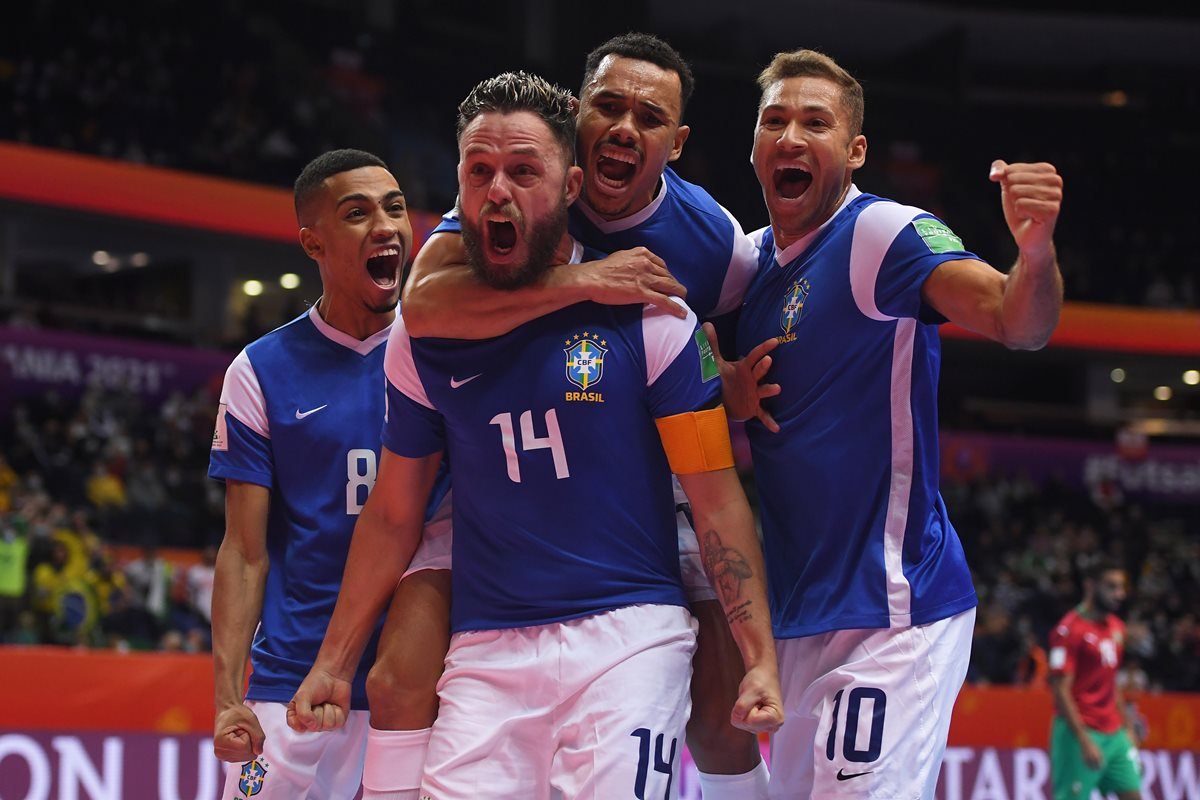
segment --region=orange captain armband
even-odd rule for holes
[[[656,423],[672,472],[681,475],[713,471],[733,467],[734,461],[726,414],[723,405],[713,408],[656,419]]]

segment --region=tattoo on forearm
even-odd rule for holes
[[[704,567],[711,583],[720,594],[723,605],[733,613],[733,607],[741,598],[742,583],[753,576],[753,572],[747,560],[740,551],[724,546],[717,531],[711,529],[703,534],[703,547]],[[747,603],[737,608],[743,608]]]
[[[731,626],[737,623],[744,623],[754,618],[749,608],[753,602],[748,600],[740,604],[729,609],[727,613],[727,621]]]

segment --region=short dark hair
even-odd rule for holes
[[[535,74],[519,71],[506,72],[478,83],[458,106],[457,135],[459,139],[470,122],[483,113],[495,112],[505,114],[526,111],[534,114],[544,121],[561,145],[569,162],[573,159],[575,143],[575,118],[572,109],[573,98],[568,91]]]
[[[864,122],[864,94],[861,84],[846,70],[828,56],[815,50],[803,49],[794,51],[778,53],[757,78],[762,97],[775,82],[795,77],[812,77],[830,80],[840,87],[843,102],[849,114],[849,125],[851,137],[861,134]],[[760,111],[762,101],[760,95]]]
[[[1125,568],[1122,563],[1111,557],[1106,556],[1099,558],[1087,565],[1083,571],[1083,577],[1088,580],[1095,582],[1099,582],[1105,573],[1112,572],[1118,572],[1125,573]]]
[[[371,153],[354,149],[338,149],[321,154],[308,163],[301,172],[294,184],[294,204],[298,222],[303,224],[300,220],[302,211],[327,178],[340,173],[364,167],[379,167],[387,169],[385,162]]]
[[[630,32],[612,38],[592,50],[587,56],[580,96],[592,80],[605,56],[611,55],[649,62],[667,70],[676,72],[680,79],[681,89],[680,120],[694,90],[694,78],[690,67],[681,54],[665,41],[654,35],[640,32]]]

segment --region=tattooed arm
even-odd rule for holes
[[[766,579],[762,553],[749,507],[735,470],[729,468],[678,476],[689,499],[706,572],[716,591],[747,670],[732,716],[734,726],[753,731],[773,731],[782,723],[783,718],[774,641],[766,593]]]

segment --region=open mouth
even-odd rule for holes
[[[624,188],[632,180],[637,170],[637,158],[635,154],[614,148],[606,148],[605,152],[599,155],[596,162],[595,174],[600,185],[614,189]]]
[[[806,170],[794,167],[780,168],[775,171],[775,187],[780,196],[786,199],[796,199],[803,195],[812,183],[812,174]]]
[[[486,224],[486,239],[488,247],[497,255],[504,256],[512,252],[516,244],[517,232],[514,224],[509,221],[493,221],[489,220]]]
[[[382,250],[368,258],[366,266],[369,274],[374,283],[383,289],[391,289],[396,285],[401,264],[400,248],[390,247]]]

